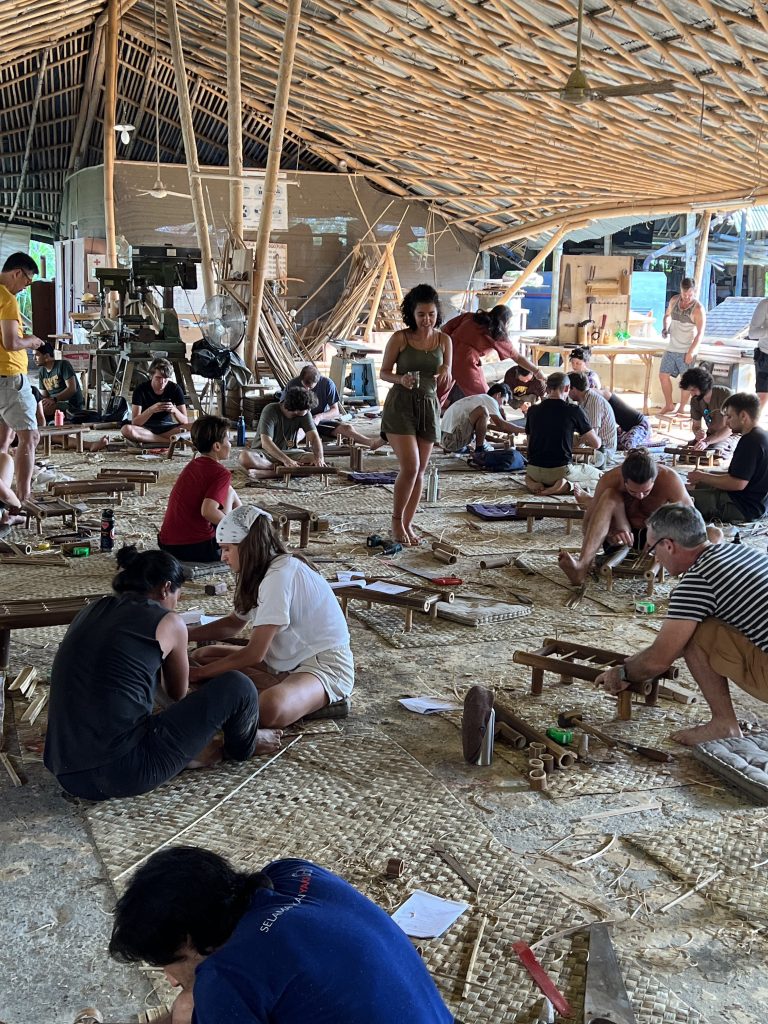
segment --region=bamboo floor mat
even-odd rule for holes
[[[533,1023],[541,994],[511,951],[511,942],[521,938],[529,943],[585,920],[548,877],[531,875],[449,792],[395,742],[377,733],[366,736],[316,736],[303,738],[256,774],[257,762],[186,773],[147,796],[91,806],[86,813],[98,850],[118,891],[137,864],[162,844],[196,843],[232,858],[239,866],[255,869],[280,856],[305,856],[341,874],[391,913],[416,888],[470,903],[470,908],[442,938],[419,941],[424,961],[453,1011],[467,1024],[483,1021]],[[636,963],[626,960],[623,966],[639,1024],[701,1024],[703,1018]],[[585,969],[585,950],[564,938],[547,943],[538,953],[543,965],[574,1005],[582,1005]],[[478,895],[432,850],[440,842],[482,883]],[[461,996],[469,961],[483,915],[487,920],[467,997]],[[388,883],[382,875],[388,858],[403,858],[407,871],[401,880]]]

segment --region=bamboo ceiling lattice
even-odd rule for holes
[[[375,186],[429,203],[454,222],[481,235],[483,246],[614,213],[663,214],[690,208],[691,201],[721,203],[766,196],[762,167],[763,126],[768,107],[768,11],[763,0],[586,0],[582,64],[593,86],[673,79],[676,92],[569,106],[554,93],[534,94],[533,89],[563,84],[575,62],[577,0],[304,0],[282,165],[364,174]],[[0,7],[0,220],[18,203],[15,220],[42,228],[53,224],[66,171],[101,161],[101,48],[105,0],[6,0]],[[225,0],[177,0],[201,163],[227,164]],[[285,13],[284,1],[241,0],[242,68],[246,165],[264,165]],[[119,159],[152,159],[151,0],[122,0],[118,116],[137,126],[127,150],[118,146]],[[161,160],[184,162],[163,13],[160,3]]]

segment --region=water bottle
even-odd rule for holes
[[[114,511],[111,509],[103,509],[101,517],[100,544],[101,551],[109,551],[113,550],[115,537],[115,530]]]
[[[236,426],[236,444],[240,447],[244,447],[246,443],[246,423],[243,415],[241,414],[238,418]]]
[[[54,413],[54,425],[57,427],[62,427],[64,424],[64,419],[65,419],[63,410],[57,408]]]
[[[430,503],[437,503],[439,496],[439,484],[438,471],[436,466],[433,463],[428,469],[426,484],[426,500]]]

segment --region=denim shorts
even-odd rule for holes
[[[663,356],[661,362],[659,372],[675,378],[679,376],[692,366],[685,362],[685,352],[673,352],[667,351]]]
[[[14,431],[28,431],[37,429],[37,420],[36,416],[37,406],[32,390],[26,375],[21,374],[6,376],[0,376],[0,420]]]

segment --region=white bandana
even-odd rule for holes
[[[216,528],[216,539],[219,544],[238,544],[247,537],[251,527],[259,516],[265,516],[271,523],[273,518],[271,514],[258,506],[248,505],[243,505],[231,511],[219,522]]]

